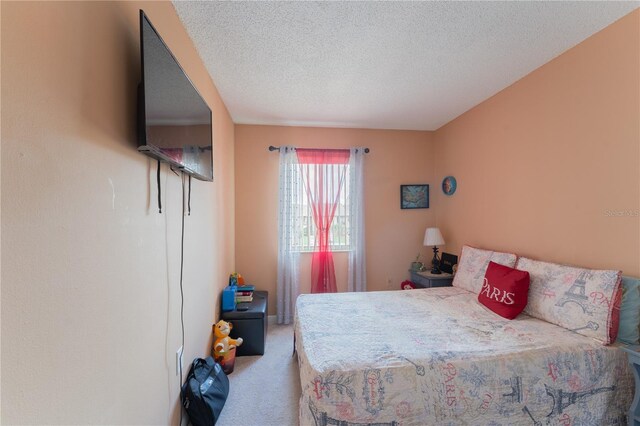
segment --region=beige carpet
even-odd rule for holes
[[[298,405],[301,392],[297,358],[292,356],[293,344],[293,326],[275,325],[269,325],[266,346],[264,356],[245,356],[236,358],[234,372],[229,375],[230,385],[230,393],[219,419],[216,424],[222,426],[237,426],[298,425]]]

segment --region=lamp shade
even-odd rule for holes
[[[425,232],[424,240],[423,245],[426,246],[441,246],[445,244],[445,242],[439,228],[427,228]]]

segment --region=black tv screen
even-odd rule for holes
[[[212,112],[142,10],[140,10],[140,24],[142,79],[139,89],[139,102],[138,123],[139,129],[138,150],[156,159],[166,162],[196,178],[207,181],[213,181]]]

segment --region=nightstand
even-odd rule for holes
[[[236,356],[257,355],[264,355],[267,332],[268,292],[255,290],[253,294],[253,301],[241,304],[247,305],[248,309],[243,311],[238,310],[225,312],[222,313],[222,319],[231,322],[233,326],[229,337],[236,339],[239,337],[243,337],[243,344],[237,347]]]
[[[628,413],[628,426],[640,426],[640,346],[630,346],[621,347],[628,353],[629,360],[635,379],[635,395]]]
[[[411,281],[415,283],[418,288],[444,287],[452,285],[453,278],[452,274],[445,273],[437,274],[433,274],[428,271],[418,272],[410,270],[411,277]]]

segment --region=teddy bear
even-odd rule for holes
[[[229,350],[241,345],[243,342],[242,338],[233,339],[229,337],[230,332],[233,327],[232,323],[221,320],[213,326],[215,339],[213,347],[214,351],[214,358],[224,357],[229,351]]]

